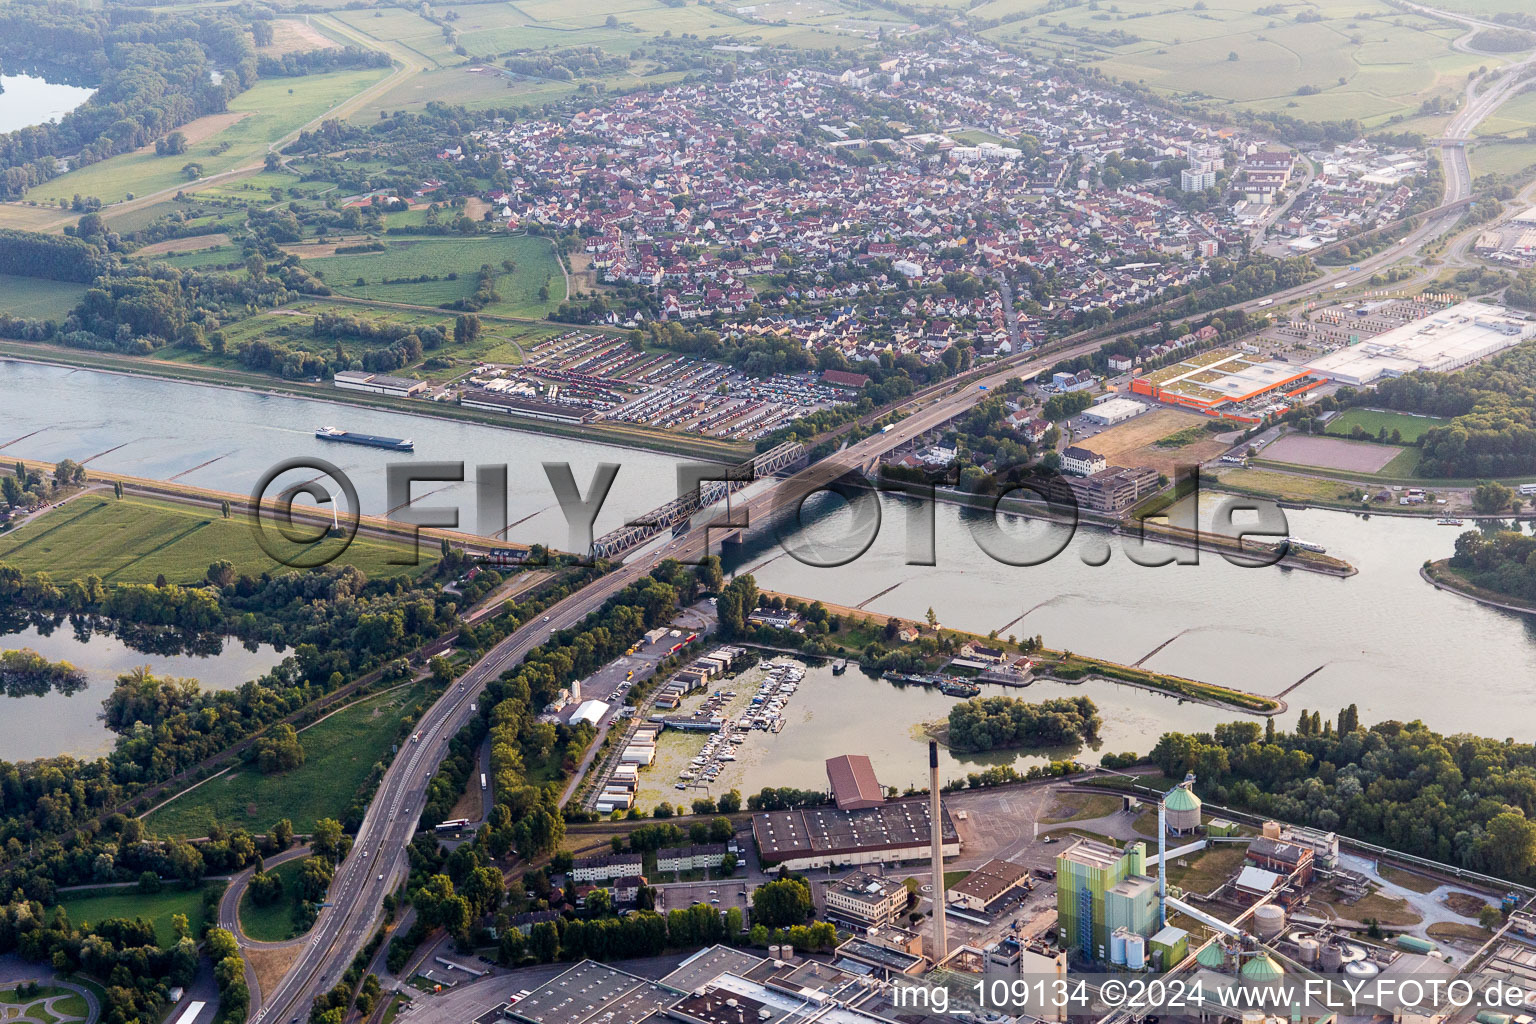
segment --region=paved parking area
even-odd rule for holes
[[[760,883],[741,878],[696,882],[670,883],[657,885],[657,910],[663,912],[675,909],[686,909],[696,903],[709,904],[722,911],[735,907],[745,912],[750,905],[750,893]]]

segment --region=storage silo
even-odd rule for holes
[[[1191,782],[1186,783],[1169,791],[1164,799],[1165,820],[1169,834],[1186,835],[1194,833],[1200,825],[1202,802],[1191,790]]]
[[[1110,947],[1110,962],[1115,965],[1126,966],[1127,948],[1127,936],[1130,934],[1126,928],[1122,927],[1117,929],[1111,934]]]
[[[1308,936],[1299,940],[1298,945],[1300,963],[1311,967],[1317,963],[1320,950],[1320,943],[1315,939]]]
[[[1322,947],[1321,954],[1321,964],[1323,972],[1338,972],[1341,968],[1343,961],[1343,953],[1339,945],[1335,943],[1330,943]]]
[[[1262,938],[1269,939],[1280,934],[1285,925],[1285,916],[1283,908],[1275,904],[1266,904],[1255,909],[1254,916],[1254,923],[1257,934]]]
[[[1128,969],[1133,970],[1145,970],[1146,958],[1146,941],[1144,937],[1130,932],[1125,939],[1125,962]]]
[[[1374,978],[1380,970],[1376,964],[1368,960],[1358,960],[1344,964],[1344,974],[1353,979],[1367,979]]]

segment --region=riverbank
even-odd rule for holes
[[[43,344],[0,339],[0,357],[22,362],[87,369],[99,372],[261,394],[272,394],[439,419],[453,420],[597,443],[639,451],[734,464],[751,457],[753,447],[702,436],[673,433],[629,424],[608,423],[568,424],[541,420],[519,419],[487,411],[467,409],[455,403],[437,403],[343,390],[334,386],[160,360],[147,360],[110,353],[77,350]]]
[[[1043,648],[1030,654],[1034,661],[1033,676],[1069,684],[1081,683],[1093,679],[1132,687],[1221,709],[1266,716],[1282,715],[1289,707],[1284,700],[1217,684],[1152,671],[1068,652]],[[917,623],[906,623],[929,637],[943,636],[955,640],[955,650],[967,643],[989,646],[1006,646],[1005,640],[937,626],[926,628]],[[821,641],[833,649],[822,653],[823,657],[842,657],[857,665],[865,636],[854,632],[851,644],[840,642],[838,634],[827,634]],[[867,622],[882,629],[892,617],[878,612],[821,602],[828,611],[854,623]],[[763,596],[811,604],[811,600],[799,596],[763,590]]]
[[[1422,566],[1419,571],[1420,577],[1438,590],[1442,590],[1483,605],[1526,615],[1536,615],[1536,605],[1526,604],[1508,596],[1477,586],[1459,575],[1449,565],[1449,559],[1441,559]]]
[[[231,517],[250,518],[252,506],[251,496],[154,480],[123,474],[86,469],[86,484],[122,485],[124,495],[158,500],[222,513],[224,504],[229,503]],[[484,552],[493,547],[527,549],[523,546],[463,532],[415,526],[379,516],[359,515],[357,535],[399,545],[403,553],[423,540],[434,550],[445,539],[471,553]],[[292,505],[292,520],[315,527],[329,527],[333,521],[332,513],[296,503]],[[16,462],[49,478],[53,471],[53,463],[8,457],[0,465],[0,475],[13,475]],[[266,515],[276,516],[269,503]]]
[[[1263,561],[1269,553],[1253,548],[1245,548],[1241,540],[1205,531],[1194,531],[1147,519],[1132,523],[1115,516],[1078,508],[1076,523],[1053,513],[1043,501],[1030,501],[1006,496],[995,504],[996,512],[1061,526],[1098,528],[1120,537],[1133,538],[1139,533],[1156,542],[1187,549],[1216,551]],[[1358,574],[1358,569],[1346,561],[1324,554],[1296,549],[1272,564],[1284,568],[1346,578]],[[951,488],[935,488],[935,501],[963,508],[989,512],[994,511],[994,498],[988,496],[970,494]]]

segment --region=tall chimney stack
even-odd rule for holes
[[[936,741],[930,740],[929,749],[930,771],[930,804],[934,942],[933,957],[935,963],[942,961],[947,955],[946,923],[945,918],[946,892],[944,884],[943,857],[943,833],[937,746]]]

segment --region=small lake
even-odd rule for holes
[[[147,654],[133,649],[120,639],[99,631],[83,641],[68,620],[45,636],[35,627],[0,636],[0,650],[32,649],[51,661],[67,661],[85,673],[88,686],[69,695],[54,691],[40,696],[0,696],[0,759],[13,762],[67,754],[86,759],[109,753],[116,738],[100,718],[102,703],[111,692],[118,676],[146,664],[154,675],[197,678],[205,690],[232,689],[265,673],[286,656],[269,645],[261,645],[253,653],[238,641],[226,639],[220,654],[208,656]]]
[[[95,92],[93,88],[50,82],[39,76],[23,74],[19,75],[0,75],[0,133],[7,133],[25,127],[42,124],[61,118],[81,105]]]

